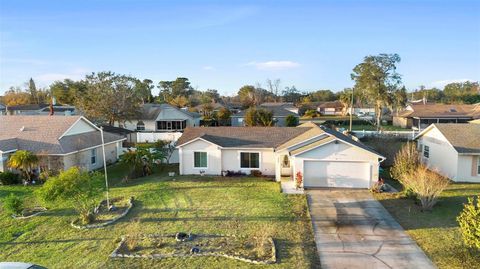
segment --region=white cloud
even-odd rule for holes
[[[458,83],[470,81],[476,81],[472,79],[451,79],[449,80],[445,80],[435,81],[431,83],[430,84],[429,86],[433,87],[442,88],[448,84],[453,83]]]
[[[280,70],[291,69],[299,67],[300,65],[299,63],[291,61],[273,61],[257,62],[253,61],[245,65],[249,66],[253,66],[260,70]]]
[[[39,75],[33,77],[34,80],[39,83],[44,85],[48,85],[55,81],[60,80],[69,79],[76,80],[80,80],[84,78],[87,73],[89,73],[88,69],[78,68],[66,73],[47,73]]]
[[[212,66],[203,66],[202,69],[205,70],[209,71],[210,70],[214,70],[216,69]]]

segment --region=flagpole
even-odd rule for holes
[[[107,211],[111,210],[110,209],[109,192],[108,180],[106,163],[105,148],[104,138],[103,133],[103,126],[100,127],[101,135],[102,149],[103,159],[104,171],[106,190],[106,195],[107,207]]]

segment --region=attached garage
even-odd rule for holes
[[[371,176],[371,167],[370,163],[364,162],[331,161],[311,160],[304,160],[303,166],[304,174],[304,187],[307,188],[330,187],[343,188],[369,188]]]

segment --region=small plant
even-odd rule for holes
[[[135,251],[138,247],[139,243],[139,232],[141,227],[140,220],[138,219],[134,219],[130,225],[125,229],[125,231],[128,235],[125,240],[125,245],[127,249],[131,252]]]
[[[448,186],[449,182],[448,178],[446,178],[437,173],[433,171],[428,170],[427,166],[420,164],[415,170],[411,171],[408,175],[403,178],[402,183],[406,189],[410,189],[416,196],[420,201],[423,210],[431,210],[436,203],[438,197],[444,189]]]
[[[264,256],[266,253],[266,247],[268,244],[268,240],[273,236],[274,232],[274,227],[271,225],[265,224],[259,229],[254,233],[253,238],[254,248],[260,256]]]
[[[23,200],[14,194],[12,193],[4,199],[3,206],[6,213],[13,215],[22,215],[24,208]]]
[[[295,178],[296,188],[298,189],[302,187],[303,180],[303,176],[301,172],[299,172],[301,171],[297,172]]]
[[[463,210],[457,218],[460,228],[464,243],[468,247],[480,251],[480,196],[477,196],[476,203],[473,197],[468,198],[468,203],[464,204]]]
[[[18,174],[8,171],[4,172],[0,172],[0,185],[7,185],[20,184],[21,182]]]
[[[262,176],[262,172],[258,170],[251,170],[250,175],[254,177],[260,177]]]

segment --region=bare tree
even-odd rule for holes
[[[280,79],[275,79],[273,82],[271,79],[267,79],[266,84],[267,82],[267,87],[270,92],[274,97],[276,103],[279,95],[280,87],[280,83],[281,83]]]

